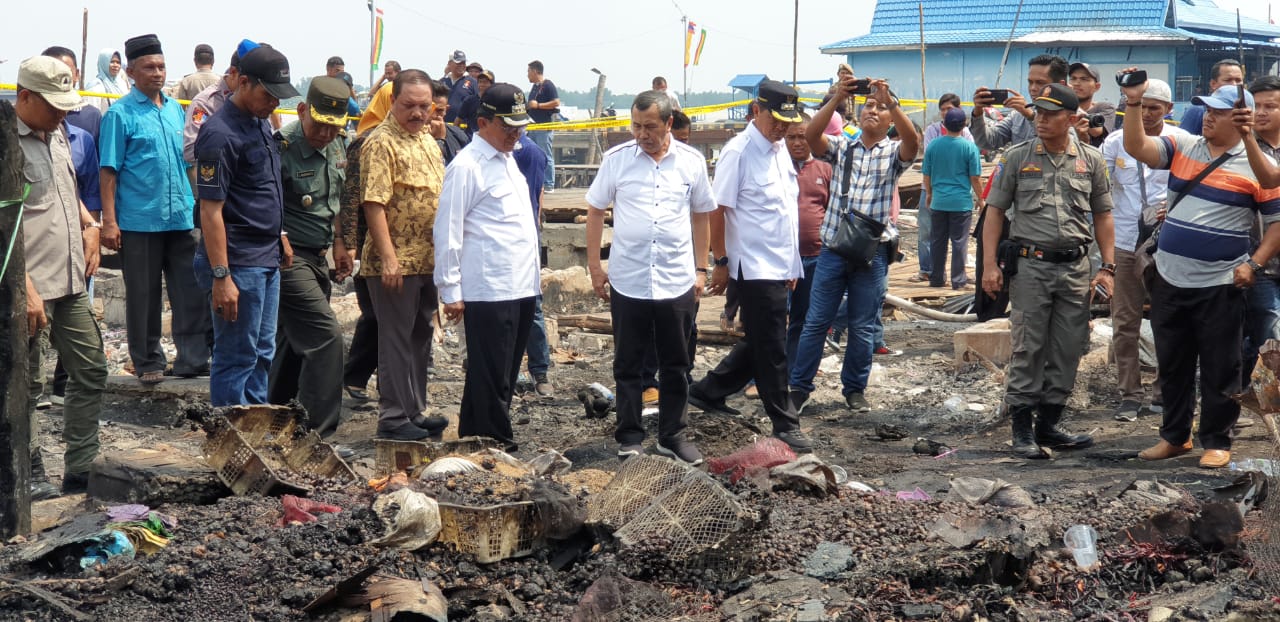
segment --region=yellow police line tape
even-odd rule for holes
[[[122,97],[122,94],[103,93],[88,91],[78,91],[82,97],[91,97],[109,99],[118,99]],[[17,84],[10,84],[0,83],[0,92],[5,91],[17,91]],[[286,109],[278,109],[272,112],[276,114],[288,114],[297,115],[296,110]],[[180,105],[187,106],[191,104],[191,100],[175,99]],[[360,117],[348,117],[349,120],[358,120]]]
[[[627,116],[618,116],[569,121],[531,124],[525,127],[529,130],[582,131],[600,129],[628,127],[631,119]],[[750,105],[754,101],[747,99],[724,103],[685,108],[681,111],[691,117],[708,114],[737,107]],[[923,102],[917,102],[913,100],[900,100],[904,112],[915,112],[924,108]],[[800,102],[811,103],[820,103],[821,99],[807,98],[800,98]],[[858,102],[865,101],[865,98],[857,97]]]

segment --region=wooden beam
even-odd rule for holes
[[[19,205],[0,206],[0,264],[7,263],[3,277],[0,281],[0,538],[6,539],[29,532],[31,523],[29,484],[30,474],[29,440],[32,433],[28,413],[28,334],[26,314],[26,273]],[[20,203],[24,192],[24,159],[18,140],[16,111],[8,101],[0,101],[0,204],[16,201]]]

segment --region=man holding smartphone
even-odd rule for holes
[[[984,86],[977,89],[973,97],[974,107],[970,122],[970,130],[977,145],[991,152],[1007,145],[1034,139],[1037,135],[1034,120],[1036,110],[1034,106],[1029,106],[1024,96],[1011,89],[990,89]],[[1043,54],[1033,58],[1028,62],[1027,79],[1027,92],[1033,94],[1039,94],[1045,86],[1054,83],[1067,84],[1069,64],[1062,56]],[[1008,115],[994,126],[988,127],[984,109],[994,105],[1001,105],[1017,113]]]
[[[1103,158],[1099,150],[1079,140],[1073,127],[1079,101],[1071,89],[1061,84],[1048,84],[1035,97],[1037,139],[1010,148],[996,167],[986,207],[992,211],[983,228],[985,268],[982,274],[982,290],[994,298],[1003,288],[1004,276],[996,260],[997,245],[1015,245],[1017,258],[1016,267],[1008,267],[1013,347],[1004,398],[1012,417],[1013,452],[1031,460],[1051,457],[1042,449],[1079,449],[1092,445],[1092,437],[1067,433],[1059,427],[1088,335],[1089,301],[1098,286],[1104,294],[1112,290],[1115,270],[1111,191]],[[1093,280],[1087,250],[1095,237],[1102,252],[1102,265]],[[1015,211],[1007,240],[1000,242],[1005,211]]]
[[[1262,188],[1250,166],[1239,128],[1231,122],[1235,111],[1253,108],[1253,97],[1239,85],[1224,85],[1208,96],[1196,96],[1191,103],[1205,107],[1202,136],[1144,136],[1139,116],[1126,115],[1124,123],[1124,150],[1149,167],[1170,170],[1171,199],[1157,237],[1156,273],[1151,286],[1151,314],[1165,408],[1158,443],[1138,454],[1142,460],[1164,460],[1192,451],[1192,421],[1199,368],[1200,412],[1199,439],[1205,450],[1198,464],[1203,468],[1224,468],[1231,462],[1231,428],[1239,418],[1240,404],[1230,397],[1240,392],[1241,344],[1244,329],[1245,289],[1255,285],[1256,275],[1280,247],[1280,190]],[[1128,108],[1139,106],[1151,82],[1121,87]],[[1250,254],[1249,231],[1260,212],[1265,229],[1259,247]]]

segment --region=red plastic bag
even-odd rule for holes
[[[757,467],[768,468],[796,460],[798,455],[783,441],[772,436],[758,441],[748,447],[739,450],[724,458],[711,458],[707,463],[710,471],[715,474],[730,473],[730,481],[735,484],[746,474],[747,470]]]
[[[301,523],[314,522],[318,518],[312,513],[336,513],[342,511],[339,506],[325,504],[291,495],[285,495],[281,498],[285,513],[276,525],[282,527],[294,523]]]

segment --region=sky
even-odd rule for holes
[[[456,12],[458,4],[417,0],[378,0],[385,22],[383,61],[394,59],[438,78],[450,53],[456,48],[494,72],[497,78],[527,88],[526,63],[537,58],[546,65],[546,76],[563,89],[582,91],[596,87],[595,67],[607,75],[607,86],[616,93],[636,93],[648,88],[653,76],[662,74],[677,94],[683,90],[683,15],[708,33],[700,65],[688,67],[688,91],[727,90],[726,82],[739,73],[764,73],[776,79],[792,78],[793,3],[752,0],[735,3],[713,0],[651,0],[647,2],[492,0],[477,3],[474,11]],[[213,45],[218,59],[214,68],[220,72],[241,37],[270,43],[289,57],[294,80],[323,73],[328,56],[342,56],[358,85],[368,83],[369,11],[365,0],[314,0],[308,3],[223,0],[212,3],[166,3],[114,0],[39,0],[30,11],[39,12],[39,28],[10,28],[0,42],[0,83],[13,83],[19,61],[57,43],[80,52],[82,10],[89,11],[88,80],[93,78],[98,50],[108,46],[123,50],[123,41],[138,34],[156,33],[165,47],[171,81],[193,70],[191,52],[198,42]],[[818,47],[867,33],[875,0],[799,0],[798,79],[807,80],[829,79],[842,58],[821,54]],[[1266,20],[1268,3],[1257,0],[1217,0],[1218,6]]]

